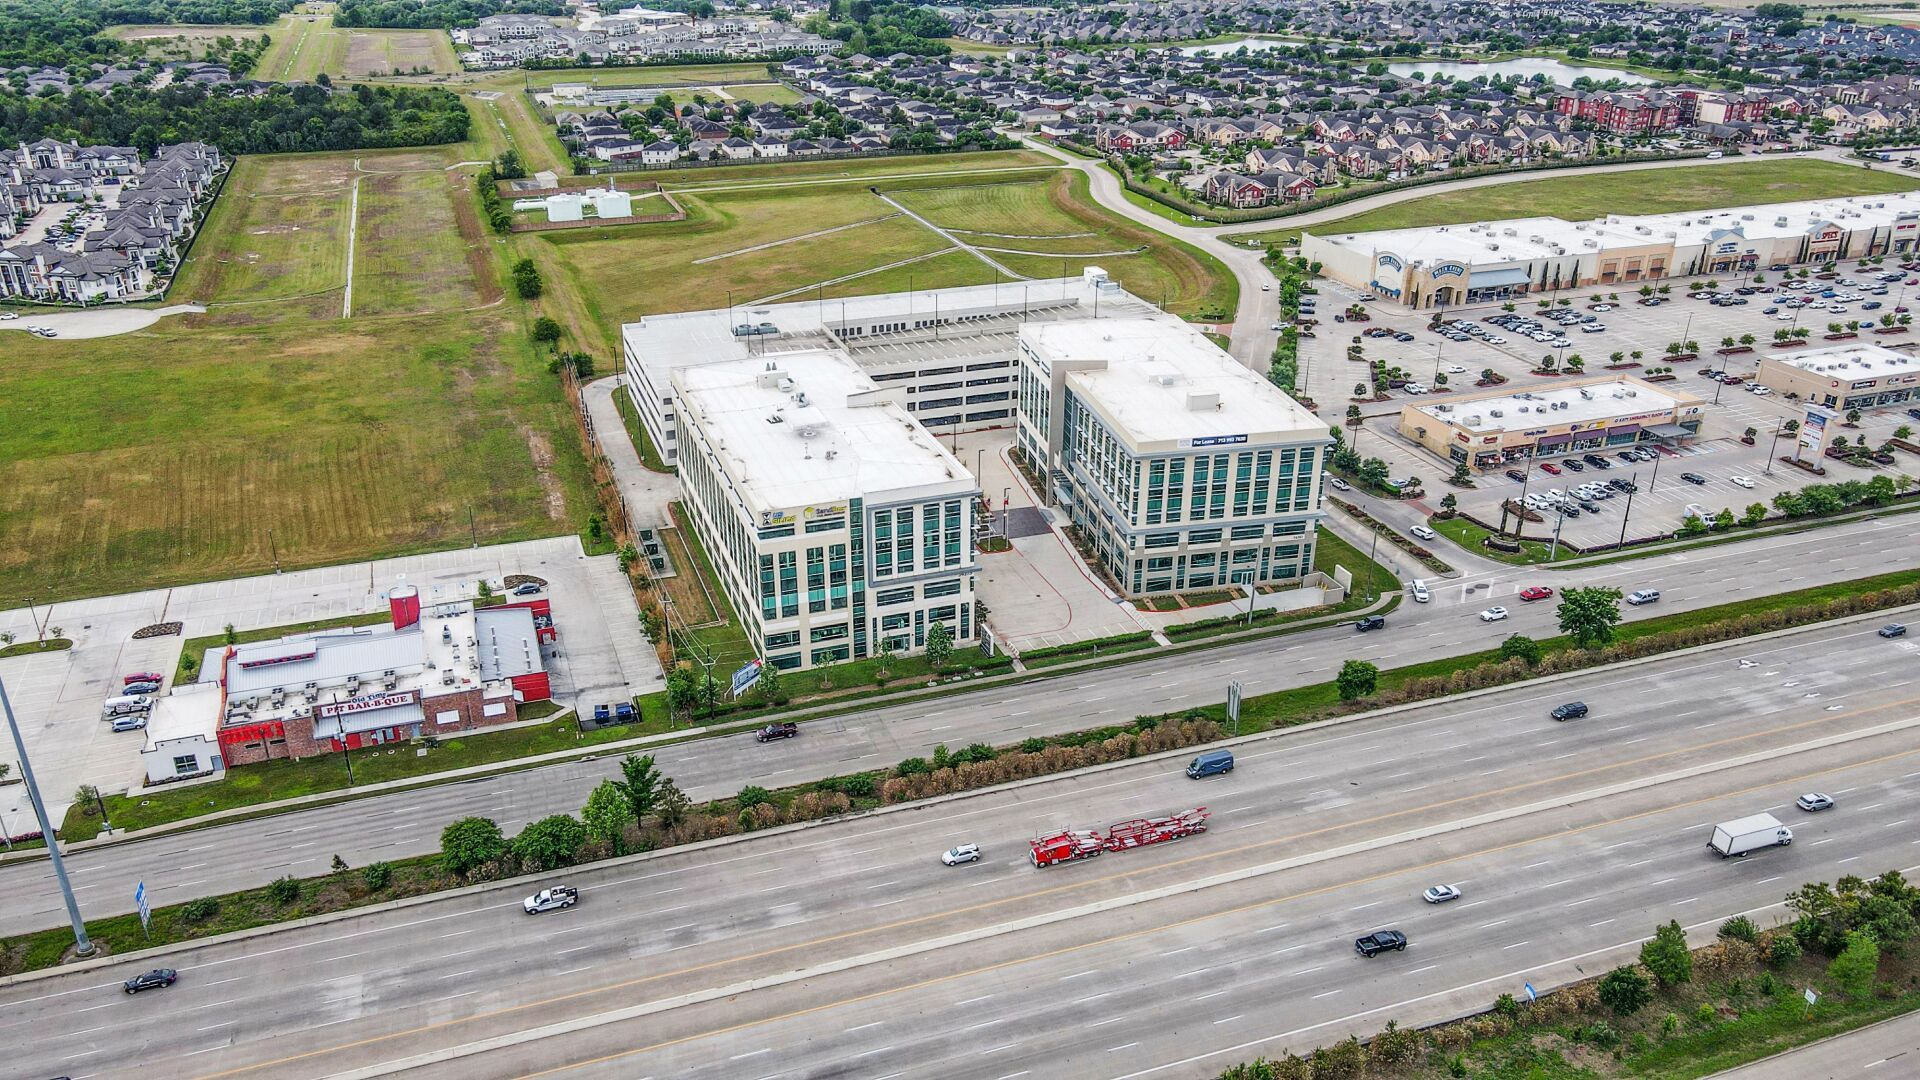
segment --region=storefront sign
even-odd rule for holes
[[[826,506],[810,507],[805,508],[805,516],[808,521],[814,521],[845,517],[848,509],[846,504],[835,504]]]
[[[316,716],[341,716],[413,704],[416,699],[412,692],[406,692],[355,698],[342,702],[318,705],[315,709]]]
[[[1202,447],[1245,444],[1248,440],[1248,436],[1243,434],[1229,435],[1198,437],[1184,441],[1184,445],[1197,448]]]
[[[1404,263],[1398,258],[1390,254],[1381,254],[1377,260],[1377,265],[1397,271],[1404,270]]]
[[[1445,276],[1465,277],[1467,271],[1466,267],[1457,263],[1443,263],[1434,267],[1431,273],[1431,278],[1438,279]]]
[[[764,528],[793,524],[795,519],[793,513],[787,510],[770,510],[762,512],[760,526]]]

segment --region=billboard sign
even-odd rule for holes
[[[744,665],[732,675],[730,687],[730,696],[737,698],[752,688],[759,680],[765,661],[761,659],[756,659]]]

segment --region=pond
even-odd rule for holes
[[[1653,84],[1655,80],[1630,72],[1611,68],[1577,65],[1554,59],[1528,57],[1488,63],[1472,63],[1445,61],[1392,63],[1388,65],[1389,72],[1397,76],[1406,77],[1421,72],[1430,80],[1436,75],[1469,80],[1481,76],[1518,76],[1529,79],[1536,74],[1543,75],[1556,85],[1569,86],[1578,78],[1585,77],[1598,81],[1616,79],[1625,84],[1640,85]]]

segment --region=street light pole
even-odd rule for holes
[[[1621,531],[1617,546],[1624,546],[1631,510],[1635,490],[1629,490],[1626,503],[1623,511]]]
[[[95,947],[88,937],[59,849],[54,827],[47,814],[3,680],[0,680],[0,709],[4,709],[7,722],[17,753],[23,780],[44,839],[55,876],[66,906],[75,937],[75,955],[83,957],[94,955]]]
[[[1763,475],[1771,476],[1771,467],[1775,458],[1778,441],[1784,431],[1784,424],[1777,422],[1776,429],[1772,439]]]
[[[37,641],[44,644],[44,633],[34,605],[33,597],[25,597],[25,602],[29,609],[31,618],[35,627]]]

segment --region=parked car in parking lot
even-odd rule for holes
[[[1682,472],[1681,479],[1696,486],[1705,485],[1708,481],[1703,477],[1693,472]]]

